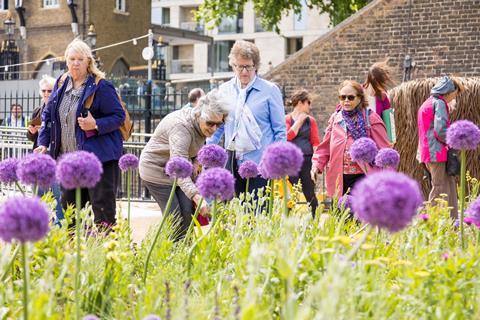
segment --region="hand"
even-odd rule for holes
[[[198,213],[204,217],[208,217],[209,215],[209,208],[207,203],[204,198],[202,202],[202,197],[198,194],[196,194],[192,199],[198,207],[201,201],[201,207]]]
[[[80,128],[85,131],[94,130],[96,129],[96,121],[91,114],[89,110],[88,112],[88,116],[84,118],[80,117],[77,118]]]
[[[312,181],[315,182],[316,182],[317,178],[317,174],[321,173],[318,169],[314,163],[313,165],[310,173]]]
[[[306,119],[308,116],[309,115],[304,112],[302,112],[297,116],[297,120],[296,121],[300,123],[303,123]]]
[[[35,153],[46,153],[47,151],[47,147],[43,146],[39,146],[32,151]]]
[[[38,132],[39,126],[29,125],[28,124],[28,128],[27,128],[30,133],[32,134],[36,134]]]

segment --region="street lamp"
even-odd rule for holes
[[[10,12],[9,11],[5,20],[4,21],[5,34],[7,35],[7,39],[2,42],[0,53],[0,65],[10,66],[6,67],[0,75],[0,80],[5,80],[18,79],[19,73],[18,75],[19,66],[11,66],[19,63],[19,53],[18,48],[15,43],[14,37],[15,29],[15,21]]]
[[[95,52],[96,44],[97,40],[97,36],[95,28],[93,24],[92,23],[89,27],[86,39],[87,44],[89,45],[93,52]]]

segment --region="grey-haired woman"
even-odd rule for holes
[[[204,144],[207,137],[211,137],[219,126],[223,124],[229,112],[228,103],[218,90],[214,90],[201,98],[196,108],[184,108],[169,114],[159,123],[152,137],[147,144],[141,154],[139,168],[140,176],[147,188],[159,205],[161,209],[165,208],[171,189],[172,180],[164,173],[165,166],[171,157],[180,156],[192,161]],[[201,197],[193,181],[193,177],[179,179],[171,209],[180,223],[177,237],[184,236],[192,220],[193,204],[199,205]],[[208,212],[208,207],[205,201],[202,201],[201,215],[206,216]]]

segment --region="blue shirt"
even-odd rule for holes
[[[260,149],[243,154],[238,160],[238,165],[247,160],[251,160],[258,164],[266,147],[273,142],[286,141],[286,134],[285,113],[282,96],[279,88],[274,84],[257,76],[252,86],[247,93],[247,104],[250,108],[255,119],[262,132]],[[212,137],[207,140],[207,144],[218,144],[224,133],[225,135],[225,146],[231,139],[234,133],[235,118],[235,110],[232,110],[225,125],[219,128]],[[219,89],[223,92],[231,92],[232,89],[238,91],[234,78],[229,81],[221,85]]]

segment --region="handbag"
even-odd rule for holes
[[[458,157],[457,150],[451,148],[447,150],[447,152],[446,171],[449,176],[456,176],[460,174],[460,162]]]

